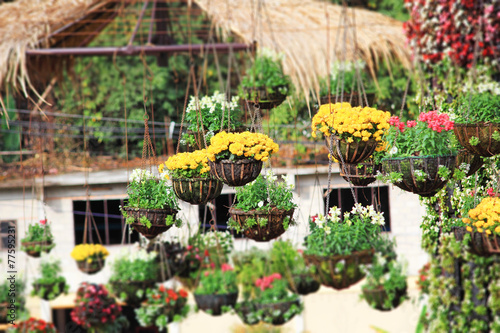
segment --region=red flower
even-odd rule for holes
[[[43,219],[39,221],[40,224],[45,225],[47,223],[47,219]]]
[[[165,293],[165,286],[164,285],[160,285],[159,290],[159,291],[163,293],[164,291]]]
[[[184,298],[185,298],[189,295],[188,294],[185,290],[181,289],[179,291],[179,295]]]

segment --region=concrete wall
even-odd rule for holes
[[[45,177],[43,191],[41,180],[26,184],[25,191],[18,187],[5,183],[0,186],[0,220],[17,220],[17,240],[19,245],[29,224],[38,221],[46,216],[51,223],[56,245],[51,253],[62,260],[63,274],[70,285],[70,292],[74,292],[81,282],[106,283],[110,276],[109,264],[100,272],[94,275],[87,275],[79,271],[70,255],[75,243],[73,227],[72,200],[87,200],[84,173],[62,175]],[[419,314],[418,307],[407,302],[395,311],[383,313],[371,309],[363,302],[358,301],[360,283],[343,292],[322,288],[319,293],[305,297],[305,313],[285,326],[287,332],[299,332],[303,330],[310,332],[372,332],[368,325],[374,325],[395,332],[412,332]],[[389,191],[392,228],[390,235],[396,237],[400,258],[407,258],[410,275],[416,275],[418,270],[427,260],[427,255],[420,248],[420,223],[424,210],[417,197],[391,186]],[[317,168],[281,169],[273,170],[278,174],[290,174],[289,180],[296,185],[295,200],[299,206],[295,213],[295,218],[299,225],[290,228],[283,237],[300,245],[308,231],[308,217],[324,211],[323,192],[328,186],[328,167]],[[90,173],[87,181],[90,187],[89,193],[92,200],[109,199],[122,199],[126,197],[126,183],[129,173],[125,169]],[[234,325],[239,325],[239,319],[235,316],[226,315],[220,318],[214,318],[202,313],[191,316],[174,330],[185,332],[199,332],[200,324],[206,329],[213,324],[212,332],[224,332]],[[17,252],[17,261],[19,269],[27,279],[28,291],[37,272],[39,260],[27,257],[23,252]],[[198,225],[198,207],[183,203],[180,216],[194,227]],[[234,246],[239,251],[255,246],[266,249],[271,247],[271,243],[257,243],[251,240],[237,239]],[[332,187],[348,187],[347,183],[338,175],[338,168],[334,168],[330,182]],[[166,239],[173,237],[187,237],[188,231],[187,226],[181,229],[173,228],[163,235]],[[107,247],[110,252],[108,263],[126,246],[114,245]],[[73,297],[65,297],[54,301],[53,305],[72,302]],[[40,304],[36,299],[30,299],[35,314]],[[233,192],[231,188],[225,186],[223,193]],[[415,294],[416,290],[412,288],[411,293]]]

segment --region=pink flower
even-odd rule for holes
[[[206,276],[208,276],[210,274],[209,271],[205,271],[204,274]]]
[[[47,219],[43,219],[39,221],[40,224],[45,225],[47,223]]]
[[[231,271],[233,270],[233,267],[230,265],[226,263],[223,263],[221,266],[221,268],[222,272]]]
[[[489,188],[487,191],[487,194],[492,197],[495,196],[495,192],[494,192],[493,188]]]
[[[409,122],[408,120],[406,126],[409,128],[415,127],[417,125],[417,121],[413,120],[409,120]]]
[[[389,122],[390,125],[397,126],[399,123],[399,117],[395,116],[391,116],[393,117],[390,117]]]

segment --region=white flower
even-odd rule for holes
[[[261,200],[258,204],[258,206],[259,208],[263,206],[264,204],[263,200],[262,202]]]
[[[136,182],[136,183],[151,179],[155,179],[155,177],[152,172],[138,168],[133,170],[129,178],[129,180],[132,184],[132,182]]]
[[[389,151],[388,153],[389,155],[393,155],[397,154],[398,150],[397,147],[393,146]]]

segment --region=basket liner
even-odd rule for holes
[[[396,290],[396,294],[392,302],[392,308],[388,309],[384,307],[385,300],[389,297],[388,296],[383,286],[380,286],[376,289],[370,289],[363,287],[362,290],[364,296],[369,305],[380,311],[389,311],[394,309],[400,305],[404,296],[406,296],[407,292],[407,288],[401,289]]]
[[[468,251],[479,256],[489,256],[494,255],[500,253],[500,236],[494,235],[489,236],[483,233],[471,232],[467,231],[465,227],[452,227],[453,232],[456,240],[462,242],[466,234],[471,234],[471,240]]]
[[[462,163],[470,164],[469,165],[469,170],[466,175],[466,176],[470,176],[477,172],[478,171],[480,167],[484,164],[484,162],[480,155],[474,154],[467,150],[467,149],[463,149],[458,152],[456,159],[456,168],[459,168]]]
[[[214,316],[218,316],[222,314],[222,306],[229,306],[233,307],[236,303],[238,296],[238,292],[233,293],[225,294],[219,294],[214,295],[210,294],[205,295],[193,294],[197,305],[200,309],[204,311],[211,310],[210,314]]]
[[[230,186],[242,186],[256,179],[262,170],[262,161],[258,161],[254,159],[244,159],[232,161],[227,159],[215,162],[209,161],[210,168],[210,172],[215,178],[219,179],[226,184]]]
[[[354,186],[366,186],[374,182],[376,178],[377,171],[381,170],[381,165],[379,164],[367,163],[349,164],[343,164],[340,169],[340,174],[346,181],[350,181]]]
[[[489,157],[500,154],[500,141],[497,141],[492,138],[493,133],[497,130],[500,135],[500,123],[479,122],[472,124],[461,124],[455,123],[454,128],[454,133],[461,145],[472,153],[485,157]],[[479,139],[479,143],[474,146],[470,144],[470,140],[473,136]]]
[[[331,147],[331,137],[326,135],[325,139],[328,149],[332,151],[333,157],[339,161],[339,163],[344,163],[355,164],[360,163],[370,158],[378,145],[378,141],[371,139],[367,141],[354,142],[350,143],[343,139],[334,136],[333,143],[333,147]],[[339,142],[340,154],[342,155],[342,159],[339,155],[336,140],[340,141]]]
[[[196,178],[190,179],[186,178],[184,179],[174,178],[172,181],[174,191],[178,198],[194,205],[200,205],[205,204],[219,196],[223,187],[222,181],[214,178]]]
[[[446,178],[444,181],[438,173],[439,166],[444,166],[449,169],[453,173],[455,167],[456,159],[456,155],[447,155],[445,156],[416,156],[400,158],[387,158],[382,160],[382,165],[383,171],[386,175],[392,172],[397,172],[402,174],[402,181],[393,184],[402,189],[417,194],[424,197],[430,197],[435,195],[439,190],[445,186],[448,180]],[[423,181],[417,181],[415,174],[415,170],[420,170],[427,174],[427,179]]]
[[[124,207],[123,210],[130,216],[134,218],[135,222],[131,224],[133,228],[144,236],[149,239],[153,239],[158,235],[170,229],[173,225],[166,225],[165,220],[167,216],[172,215],[175,221],[177,210],[169,208],[163,209],[147,209],[128,207]],[[146,216],[151,223],[151,227],[149,228],[139,222],[142,216]]]
[[[51,241],[36,241],[32,242],[21,242],[21,245],[25,247],[30,246],[34,246],[39,245],[42,247],[46,246],[50,246],[54,243]],[[42,249],[41,251],[31,250],[25,250],[26,254],[32,257],[36,258],[40,257],[42,252],[50,253],[49,252],[53,249],[45,250]]]
[[[291,291],[300,295],[307,295],[314,292],[318,291],[320,287],[320,283],[313,278],[311,274],[297,274],[291,276],[291,279],[288,279],[288,286]]]
[[[105,263],[105,259],[99,260],[100,259],[96,260],[95,260],[90,263],[89,264],[86,260],[80,261],[76,261],[79,270],[87,274],[92,275],[90,274],[95,274],[101,270],[104,267]]]
[[[303,254],[306,264],[316,266],[316,277],[321,284],[338,290],[347,288],[361,280],[366,275],[359,267],[360,264],[370,264],[373,259],[374,249],[360,251],[354,252],[349,255],[321,256]],[[336,264],[342,261],[344,262],[344,269],[340,272],[336,273],[335,270]]]
[[[272,317],[271,325],[281,325],[291,320],[294,316],[287,319],[283,315],[289,310],[292,305],[300,306],[300,299],[295,300],[276,303],[267,303],[265,304],[255,303],[256,310],[262,310],[263,314],[261,315],[264,317]]]
[[[263,218],[268,220],[268,223],[262,227],[258,224],[250,228],[243,231],[245,237],[261,242],[269,241],[281,235],[286,231],[282,223],[287,215],[290,219],[290,224],[293,216],[294,209],[288,210],[273,208],[268,212],[260,212],[256,210],[252,210],[247,212],[242,210],[231,207],[229,213],[232,219],[238,222],[241,227],[244,228],[246,219],[253,218],[257,220]]]

